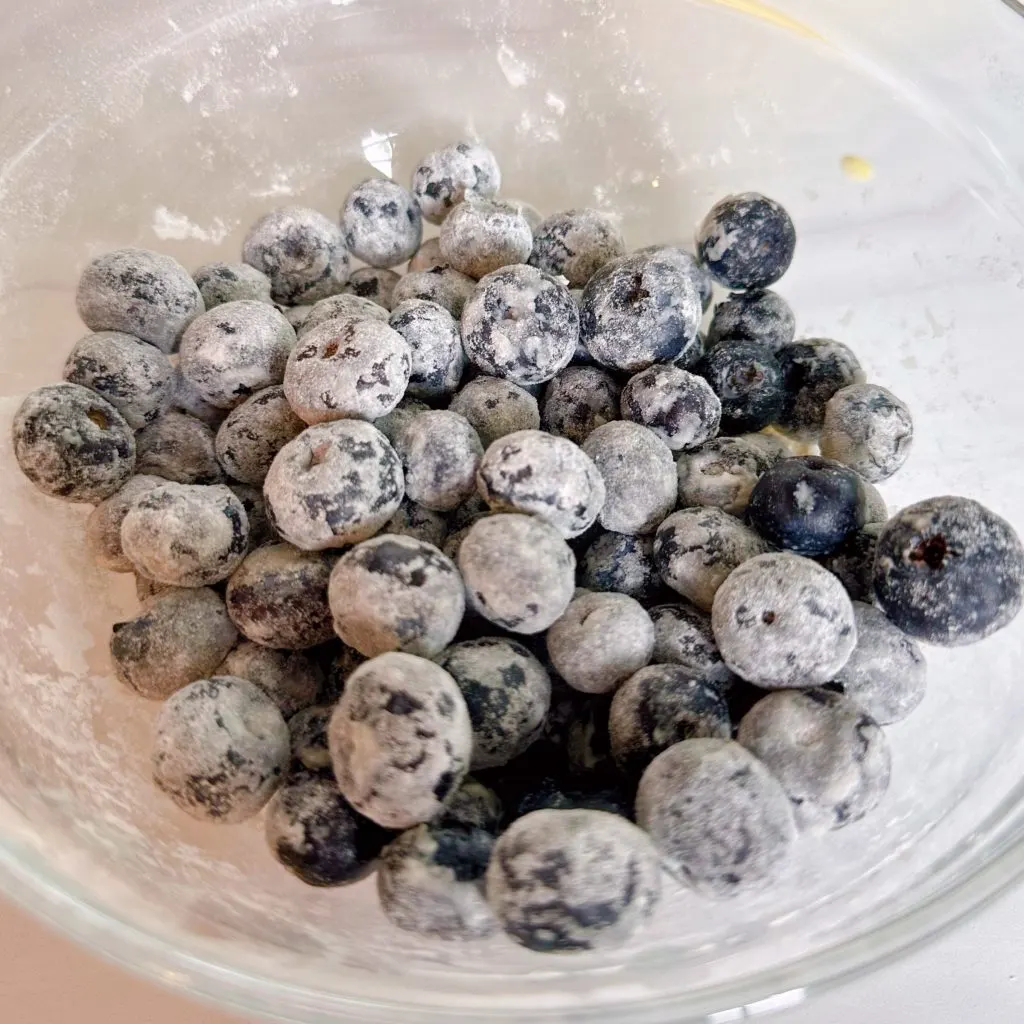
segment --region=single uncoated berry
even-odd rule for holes
[[[552,525],[563,537],[570,539],[581,535],[595,522],[605,502],[605,486],[597,467],[583,451],[570,441],[536,430],[512,433],[493,443],[484,454],[477,472],[477,485],[481,495],[493,511],[526,512]]]
[[[339,886],[356,882],[370,874],[379,855],[389,837],[387,831],[355,812],[339,791],[333,776],[328,772],[312,772],[307,770],[292,773],[273,796],[267,808],[265,826],[266,840],[272,854],[284,867],[306,884],[320,887]]]
[[[899,629],[915,639],[944,646],[958,646],[977,642],[1009,624],[1021,610],[1024,584],[1024,547],[1010,523],[974,500],[946,495],[919,502],[896,513],[881,530],[876,547],[873,576],[875,598],[882,610]]]
[[[760,194],[751,192],[724,197],[712,208],[697,230],[697,255],[718,283],[731,290],[744,291],[768,288],[784,275],[793,258],[796,242],[796,231],[788,213],[779,203]]]
[[[169,360],[160,350],[127,334],[109,331],[88,335],[76,344],[65,363],[63,377],[65,381],[90,388],[116,408],[133,430],[138,430],[158,417],[171,400],[174,386],[174,370]]]
[[[373,421],[388,414],[398,405],[408,386],[411,369],[411,350],[405,339],[388,325],[372,319],[348,317],[326,321],[305,332],[290,354],[283,375],[284,390],[291,407],[306,423],[313,424],[352,418]]]
[[[648,614],[636,600],[623,594],[611,593],[585,593],[574,599],[563,614],[550,628],[546,638],[548,655],[558,674],[574,689],[591,694],[609,693],[651,660],[654,644],[654,627]]]
[[[910,411],[904,403],[885,388],[869,384],[855,384],[837,391],[826,404],[820,442],[822,454],[852,468],[865,480],[879,482],[889,478],[903,465],[910,453],[913,437],[913,424]]]
[[[795,316],[790,306],[782,296],[771,290],[735,294],[716,306],[708,332],[708,346],[712,347],[722,342],[748,340],[760,343],[774,351],[793,341],[795,332]]]
[[[288,729],[279,709],[261,689],[248,681],[229,677],[217,677],[193,682],[169,698],[158,715],[152,775],[158,788],[168,795],[181,810],[198,820],[228,824],[244,821],[260,811],[280,784],[288,767],[290,748]]]
[[[539,633],[548,628],[568,607],[575,589],[575,558],[570,548],[554,528],[530,515],[499,514],[478,520],[469,530],[458,551],[458,564],[466,584],[468,604],[480,616],[512,632],[527,634]]]
[[[529,225],[519,206],[497,199],[467,199],[453,210],[442,224],[439,238],[441,253],[450,267],[470,277],[478,280],[502,267],[526,263],[532,251],[533,236]]]
[[[770,350],[759,342],[738,340],[723,343],[711,349],[695,367],[695,372],[706,379],[721,403],[721,430],[727,433],[740,433],[759,430],[777,421],[782,412],[785,399],[783,373],[780,363]]]
[[[747,511],[748,523],[773,546],[809,556],[825,555],[837,550],[851,534],[863,527],[866,515],[866,496],[860,479],[854,471],[832,460],[814,456],[784,458],[761,476],[751,495]]]
[[[498,439],[518,431],[540,429],[541,419],[536,398],[526,390],[510,381],[491,376],[481,375],[470,380],[453,396],[449,404],[449,410],[465,417],[476,431],[485,449]]]
[[[23,473],[36,488],[48,495],[71,502],[98,503],[121,489],[132,475],[136,465],[136,446],[131,427],[112,405],[93,391],[77,384],[64,383],[41,387],[28,395],[17,410],[12,425],[12,437],[15,456]]]
[[[181,341],[180,366],[182,374],[204,401],[219,408],[232,409],[258,390],[282,383],[286,363],[295,343],[295,332],[285,318],[272,305],[246,300],[224,304],[196,318],[187,329]]]
[[[224,470],[218,460],[214,429],[190,414],[171,409],[136,433],[137,460],[136,471],[141,474],[155,475],[180,484],[212,484],[224,482]]]
[[[357,811],[386,828],[406,828],[435,818],[466,774],[471,756],[472,731],[464,699],[450,675],[434,663],[405,653],[388,652],[366,662],[351,674],[329,725],[329,743],[334,771],[341,792]]]
[[[246,638],[267,647],[287,650],[306,649],[326,642],[334,636],[328,596],[328,586],[334,559],[330,554],[301,551],[288,544],[271,544],[250,552],[229,580],[226,593],[226,604],[231,620]]]
[[[566,287],[549,274],[525,265],[512,265],[496,270],[481,279],[462,314],[461,325],[463,342],[468,358],[484,373],[508,379],[522,386],[536,385],[549,380],[571,361],[579,335],[579,312]]]
[[[714,437],[718,432],[722,408],[720,401],[706,380],[674,365],[657,365],[642,371],[631,378],[621,390],[621,409],[623,418],[641,423],[662,439],[672,451],[692,450]]]
[[[340,221],[346,247],[353,256],[374,268],[390,268],[405,262],[417,251],[422,238],[422,217],[420,207],[412,194],[393,181],[378,178],[366,180],[358,184],[349,192],[341,212]]]
[[[249,526],[244,506],[229,488],[223,485],[186,485],[165,481],[159,486],[148,490],[133,503],[122,523],[121,535],[123,552],[139,572],[158,582],[177,587],[207,586],[225,579],[240,565],[248,550]]]
[[[229,264],[218,260],[201,266],[194,274],[193,278],[200,291],[207,311],[225,303],[247,300],[273,304],[271,281],[265,274],[245,263]]]
[[[433,224],[442,224],[452,209],[465,200],[477,198],[488,199],[498,194],[501,183],[501,175],[497,159],[489,149],[477,143],[460,141],[429,154],[418,165],[412,177],[412,191],[420,205],[424,219]]]
[[[858,704],[843,695],[822,689],[780,691],[766,696],[747,713],[740,724],[738,741],[758,758],[781,783],[793,805],[796,821],[802,830],[817,833],[838,829],[861,819],[878,804],[888,787],[892,759],[884,733],[876,721]]]
[[[283,207],[268,213],[253,225],[244,240],[242,253],[244,262],[265,274],[271,280],[273,301],[288,306],[311,304],[342,291],[348,278],[350,263],[341,228],[319,212],[304,207]]]
[[[648,919],[661,897],[660,868],[656,851],[646,835],[629,822],[613,814],[589,810],[538,810],[515,821],[496,843],[487,874],[487,899],[511,939],[530,949],[542,952],[573,952],[614,947],[630,939]]]
[[[329,595],[335,630],[344,642],[368,658],[396,650],[425,657],[436,657],[452,641],[461,623],[465,609],[464,586],[454,563],[434,546],[411,538],[385,534],[362,542],[343,555],[332,571]]]
[[[309,427],[279,451],[270,468],[263,487],[274,526],[286,541],[306,551],[348,546],[375,534],[398,509],[405,489],[401,460],[383,434],[370,424],[357,420],[343,420]]]
[[[447,940],[467,940],[484,938],[497,931],[497,923],[484,897],[483,879],[495,840],[493,834],[483,829],[430,823],[408,829],[390,843],[383,852],[377,870],[377,891],[382,912],[392,924],[405,931]]]
[[[524,752],[540,734],[551,703],[552,685],[547,670],[522,644],[501,637],[484,637],[451,645],[436,660],[454,679],[465,699],[473,731],[473,749],[471,767],[473,771],[504,766]]]
[[[855,600],[853,605],[857,634],[857,643],[846,664],[834,677],[832,684],[867,711],[881,726],[903,720],[924,700],[926,684],[926,662],[918,644],[894,625],[881,611],[870,604]]]
[[[273,460],[282,447],[300,434],[307,426],[291,409],[282,386],[273,386],[259,391],[233,410],[218,429],[215,440],[216,459],[232,479],[254,486],[262,486]]]
[[[654,758],[674,744],[685,740],[704,738],[731,739],[732,729],[728,707],[719,687],[685,665],[653,664],[640,669],[623,682],[612,699],[609,721],[609,733],[612,753],[619,770],[628,777],[638,779]]]
[[[476,476],[483,454],[483,448],[476,433],[465,418],[449,410],[430,410],[413,418],[397,440],[396,446],[404,468],[406,492],[410,499],[434,511],[450,511],[466,500],[476,488]]]
[[[726,665],[744,680],[766,689],[803,688],[830,682],[846,663],[857,641],[856,625],[851,602],[839,581],[815,562],[790,553],[766,553],[739,564],[716,592],[712,614],[712,624],[716,641]]]
[[[111,661],[116,677],[134,693],[151,700],[164,700],[193,681],[213,674],[238,639],[238,632],[228,616],[224,600],[210,588],[172,588],[149,600],[137,617],[113,624],[109,646]]]
[[[171,257],[136,248],[123,248],[94,259],[83,272],[78,285],[76,300],[79,316],[90,330],[99,332],[112,331],[131,335],[167,353],[174,351],[184,332],[193,319],[204,311],[203,299],[197,286],[184,267]]]
[[[673,254],[660,250],[620,257],[606,264],[587,283],[580,300],[580,338],[595,361],[610,369],[635,373],[657,362],[675,361],[695,340],[702,313],[701,301],[691,273]]]
[[[795,341],[776,350],[775,355],[782,373],[784,393],[784,399],[778,422],[788,428],[801,431],[816,431],[823,425],[827,404],[837,392],[852,385],[865,383],[865,375],[856,356],[848,346],[830,339],[810,338]]]
[[[626,246],[621,233],[607,216],[594,209],[572,209],[548,216],[534,230],[533,247],[529,259],[530,264],[550,274],[567,278],[569,288],[583,288],[594,274],[606,263],[625,254]]]
[[[581,445],[594,430],[606,423],[619,419],[621,386],[611,374],[597,367],[572,365],[558,372],[546,385],[541,411],[541,421],[545,430],[554,435],[562,437]]]
[[[604,529],[618,533],[641,534],[653,533],[675,506],[678,490],[676,469],[671,451],[663,440],[645,427],[628,421],[614,421],[597,428],[584,441],[582,449],[593,461],[605,483],[606,499],[598,520]]]
[[[707,897],[722,899],[767,888],[782,872],[796,838],[796,827],[788,795],[767,768],[741,745],[723,738],[689,739],[673,745],[655,758],[641,777],[636,806],[638,824],[649,833],[662,858],[662,863],[674,876]]]
[[[411,358],[409,382],[406,394],[427,401],[445,399],[457,390],[466,366],[466,359],[457,322],[448,311],[436,303],[419,299],[410,299],[400,303],[394,308],[388,325],[404,338],[409,345]]]
[[[757,534],[738,519],[714,507],[693,507],[673,513],[659,525],[654,541],[654,559],[664,583],[704,611],[709,613],[719,588],[740,564],[767,551],[767,546]]]

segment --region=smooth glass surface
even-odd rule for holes
[[[871,378],[901,394],[917,416],[917,445],[907,468],[883,490],[892,508],[938,492],[972,495],[1024,528],[1020,313],[1024,299],[1023,21],[1002,3],[788,0],[771,9],[753,1],[521,0],[502,2],[295,0],[145,3],[128,0],[40,0],[12,11],[0,55],[0,402],[5,428],[25,391],[59,377],[65,354],[83,332],[72,305],[76,277],[92,255],[122,244],[163,249],[189,265],[236,257],[246,226],[270,206],[299,201],[334,215],[350,186],[376,169],[406,181],[419,155],[467,133],[479,133],[500,155],[508,193],[548,210],[589,204],[616,214],[632,247],[688,237],[701,214],[723,192],[757,188],[787,205],[801,233],[795,263],[780,289],[796,309],[800,334],[836,336],[856,348]],[[337,891],[308,890],[270,860],[258,822],[226,829],[196,824],[154,794],[147,773],[154,705],[132,697],[111,680],[106,651],[110,623],[134,611],[131,582],[96,572],[81,548],[85,511],[42,498],[18,475],[7,445],[0,448],[0,876],[9,893],[100,951],[152,977],[233,1006],[297,1022],[503,1020],[723,1021],[784,1003],[919,942],[1009,883],[1021,869],[1024,834],[1024,702],[1020,701],[1024,622],[971,649],[929,651],[930,693],[917,714],[889,731],[894,751],[893,790],[870,819],[822,841],[802,841],[781,885],[753,900],[715,905],[685,892],[672,895],[640,942],[617,953],[545,959],[499,941],[466,947],[422,941],[390,929],[375,909],[372,883]]]

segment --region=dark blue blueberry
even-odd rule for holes
[[[716,280],[730,290],[742,291],[767,288],[782,277],[792,261],[796,242],[795,228],[788,214],[780,204],[758,193],[745,193],[726,197],[715,204],[698,229],[697,238],[698,256]]]
[[[1020,612],[1024,582],[1024,547],[1010,524],[977,502],[966,498],[945,496],[924,500],[900,511],[883,527],[877,543],[874,566],[874,590],[878,603],[889,619],[909,636],[944,646],[959,646],[975,642],[1006,626]]]
[[[845,344],[829,339],[812,338],[802,339],[780,347],[774,354],[782,371],[785,397],[778,423],[793,429],[819,429],[824,421],[826,405],[836,392],[853,384],[864,382],[865,376],[856,355]]]
[[[315,772],[302,769],[293,773],[274,796],[268,808],[266,822],[266,837],[272,853],[290,871],[307,884],[315,886],[335,886],[355,882],[367,875],[390,836],[388,832],[356,812],[342,796],[332,773],[328,771]]]
[[[592,590],[623,593],[645,604],[655,601],[667,593],[654,560],[653,538],[605,532],[601,532],[593,541],[580,561],[579,586]]]
[[[725,340],[748,340],[760,342],[773,351],[793,341],[795,330],[795,315],[786,300],[776,292],[766,291],[735,294],[716,306],[708,332],[708,347],[712,347]]]
[[[781,368],[770,350],[758,342],[739,340],[713,347],[697,365],[694,370],[708,381],[722,405],[721,431],[725,434],[736,434],[759,430],[777,420],[783,407],[783,377]]]
[[[782,460],[762,474],[751,495],[747,510],[748,521],[760,535],[772,545],[806,556],[825,555],[838,549],[848,537],[864,525],[866,506],[864,488],[856,473],[837,462],[814,456],[803,456]]]

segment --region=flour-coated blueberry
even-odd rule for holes
[[[580,565],[580,585],[594,591],[623,593],[645,604],[655,599],[665,589],[655,562],[653,550],[654,536],[636,536],[604,531],[594,539],[583,554]]]
[[[358,268],[352,272],[345,287],[345,293],[372,301],[389,311],[393,308],[393,297],[394,289],[401,279],[401,275],[392,270],[373,267]]]
[[[851,385],[865,383],[865,375],[856,356],[848,346],[834,340],[821,338],[805,338],[780,347],[775,353],[783,378],[784,400],[778,422],[792,430],[819,430],[824,421],[827,404],[837,392]]]
[[[566,277],[570,288],[583,288],[596,271],[610,260],[625,255],[626,247],[621,233],[608,217],[599,211],[591,209],[571,209],[548,216],[534,230],[533,247],[529,259],[530,264],[552,275]]]
[[[420,205],[424,219],[433,224],[442,224],[453,208],[468,198],[490,199],[498,193],[501,183],[501,173],[496,157],[489,149],[479,143],[459,141],[429,154],[421,160],[412,176],[412,191]]]
[[[476,476],[483,454],[483,448],[476,432],[464,417],[449,410],[429,410],[413,418],[395,443],[404,468],[406,492],[410,499],[434,511],[444,512],[455,508],[472,494],[476,486]]]
[[[286,719],[315,703],[323,684],[323,674],[318,665],[303,652],[276,650],[247,640],[243,640],[230,650],[214,673],[245,679],[260,687],[277,705]]]
[[[541,424],[540,415],[536,398],[521,387],[511,381],[487,375],[481,375],[470,380],[453,396],[449,404],[449,410],[465,417],[476,431],[485,449],[498,439],[514,432],[522,430],[538,430]]]
[[[410,299],[421,299],[435,302],[445,308],[458,320],[462,315],[465,305],[472,295],[476,286],[474,279],[450,266],[446,263],[432,267],[424,271],[408,273],[397,283],[392,294],[392,301],[394,305]]]
[[[784,298],[776,292],[768,290],[734,294],[716,306],[708,332],[708,346],[712,347],[722,342],[741,340],[750,340],[764,345],[773,351],[793,341],[796,327],[794,312]]]
[[[669,365],[655,365],[633,376],[621,390],[621,409],[623,418],[641,423],[662,439],[672,451],[696,449],[717,434],[721,417],[721,403],[706,380],[677,366]]]
[[[656,634],[651,661],[655,664],[671,664],[680,665],[713,682],[722,685],[732,682],[735,677],[725,664],[714,638],[710,617],[695,606],[688,603],[672,603],[655,606],[648,611]]]
[[[218,429],[215,440],[216,459],[232,479],[255,486],[262,486],[274,458],[282,447],[300,434],[307,426],[291,409],[282,386],[276,385],[259,391],[233,410]]]
[[[485,199],[473,198],[460,203],[449,215],[442,224],[439,238],[441,253],[451,268],[478,280],[504,266],[525,264],[531,253],[533,244],[532,231],[519,206],[499,199]]]
[[[677,463],[680,507],[715,506],[734,516],[742,516],[747,508],[750,496],[759,478],[769,467],[769,462],[758,448],[742,438],[718,437],[705,442],[698,448],[680,454]]]
[[[136,500],[143,494],[164,482],[161,478],[149,475],[137,475],[130,478],[120,490],[97,504],[86,521],[85,534],[85,543],[96,564],[101,568],[120,573],[133,572],[134,566],[129,558],[124,554],[121,542],[121,526],[126,515]]]
[[[566,438],[581,445],[596,428],[620,418],[620,398],[622,387],[611,374],[597,367],[572,365],[558,372],[546,385],[541,412],[541,423],[549,433]]]
[[[397,305],[391,315],[389,326],[403,337],[409,345],[411,361],[409,382],[406,394],[429,401],[445,399],[457,390],[466,366],[466,358],[462,343],[458,324],[448,311],[436,303],[419,299],[409,299]]]
[[[383,178],[369,178],[354,186],[347,196],[340,215],[340,222],[346,247],[353,256],[374,268],[390,268],[405,262],[417,251],[422,238],[422,217],[420,208],[415,198],[408,190],[394,182]]]
[[[695,372],[706,379],[721,402],[721,430],[733,434],[759,430],[775,422],[781,414],[785,398],[782,366],[770,349],[758,342],[738,340],[721,343],[711,349],[695,367]]]
[[[154,421],[137,432],[136,437],[137,460],[136,469],[138,473],[158,476],[177,483],[188,484],[215,484],[225,481],[224,470],[218,460],[216,450],[216,435],[211,427],[194,416],[170,408]]]
[[[913,437],[913,423],[909,408],[887,389],[872,384],[856,384],[838,390],[826,404],[820,442],[822,454],[850,467],[866,480],[876,482],[888,479],[903,465],[910,453]]]
[[[271,283],[269,278],[259,270],[244,263],[230,263],[215,261],[204,265],[194,272],[193,278],[200,291],[207,312],[217,306],[234,301],[249,300],[272,304]]]

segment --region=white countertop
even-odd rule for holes
[[[799,1006],[792,1006],[769,1015],[772,1024],[1009,1024],[1024,1019],[1024,925],[1024,892],[1021,888],[924,950],[875,974]],[[74,1024],[232,1024],[235,1020],[127,975],[55,935],[12,907],[0,905],[0,993],[3,997],[4,1019],[32,1024],[68,1024],[68,1007],[74,1007]]]

